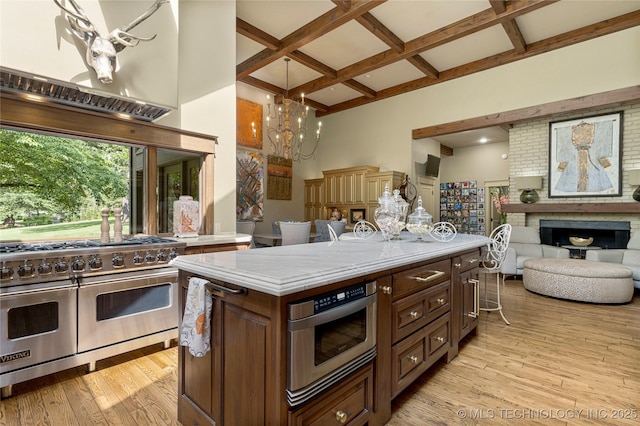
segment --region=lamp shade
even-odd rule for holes
[[[634,186],[639,185],[640,185],[640,169],[633,169],[629,171],[629,184]]]
[[[516,189],[520,190],[529,189],[542,189],[542,176],[522,176],[520,177],[516,177],[515,180]]]

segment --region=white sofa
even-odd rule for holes
[[[588,260],[613,263],[619,263],[631,270],[634,286],[635,288],[640,289],[640,231],[636,231],[632,233],[626,249],[594,250],[587,251],[586,258]]]
[[[570,258],[570,251],[565,248],[542,244],[540,239],[539,232],[536,228],[519,226],[513,226],[505,259],[502,265],[500,272],[505,276],[522,275],[524,268],[524,261],[531,258],[551,258],[566,259]]]

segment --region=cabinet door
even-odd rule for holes
[[[463,338],[473,329],[478,325],[479,321],[478,313],[476,309],[477,287],[478,272],[477,268],[462,273],[460,274],[461,284],[461,308],[459,314],[461,316],[460,321],[460,334],[459,339]]]
[[[344,191],[344,195],[343,199],[344,203],[349,205],[354,204],[354,199],[356,198],[355,191],[355,173],[345,173],[343,176]]]
[[[327,175],[325,178],[325,187],[326,205],[334,205],[340,203],[340,186],[342,181],[341,176],[335,175]]]
[[[277,377],[271,358],[268,354],[272,329],[270,318],[248,309],[243,305],[252,305],[251,301],[241,300],[251,297],[246,295],[230,295],[222,294],[213,294],[214,300],[211,319],[211,350],[203,357],[195,357],[190,354],[187,347],[179,346],[179,386],[178,419],[184,425],[224,424],[241,425],[264,424],[268,419],[272,420],[278,416],[278,399],[275,395],[267,393],[267,389],[273,389]],[[188,286],[183,284],[181,290],[181,319],[184,312],[184,302],[187,296]]]

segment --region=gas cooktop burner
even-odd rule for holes
[[[127,238],[119,243],[112,242],[103,244],[98,240],[82,240],[64,241],[42,242],[35,242],[29,243],[21,242],[13,243],[9,242],[3,243],[0,242],[0,254],[17,253],[40,251],[60,250],[71,249],[100,247],[123,246],[168,243],[175,243],[175,240],[152,236],[145,236],[141,237],[133,237]]]

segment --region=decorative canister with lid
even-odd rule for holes
[[[374,212],[374,219],[382,233],[384,240],[389,241],[392,233],[399,219],[400,215],[396,202],[389,191],[388,184],[385,184],[385,189],[381,197],[378,198],[379,206]]]
[[[420,195],[418,198],[418,206],[414,212],[408,216],[408,222],[406,226],[407,230],[411,233],[417,235],[416,241],[426,241],[422,239],[423,235],[430,233],[433,227],[432,217],[422,206],[422,200]]]
[[[395,225],[393,229],[392,236],[391,240],[403,240],[400,236],[400,232],[405,228],[407,216],[409,205],[402,197],[399,189],[393,189],[393,198],[396,204],[396,208],[399,213],[399,218]]]
[[[199,201],[194,201],[192,197],[187,195],[182,195],[173,204],[173,232],[175,237],[197,237],[200,224],[199,205]]]

